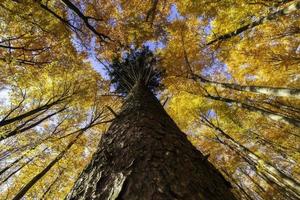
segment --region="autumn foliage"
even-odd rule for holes
[[[237,199],[290,199],[295,200],[300,198],[300,4],[300,0],[226,0],[222,1],[154,0],[148,1],[127,0],[1,0],[0,6],[0,199],[17,199],[24,196],[28,199],[64,199],[71,189],[79,174],[89,162],[101,138],[114,118],[124,100],[123,87],[120,94],[110,72],[113,61],[124,59],[132,49],[149,48],[155,60],[155,70],[165,73],[157,78],[163,86],[156,94],[168,113],[181,129],[187,134],[189,139],[214,165],[232,185]]]

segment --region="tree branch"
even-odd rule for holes
[[[81,12],[79,8],[74,5],[71,1],[67,0],[62,0],[62,3],[63,1],[65,5],[75,13],[76,13],[79,18],[81,18],[84,23],[88,29],[90,29],[94,34],[98,36],[100,40],[106,43],[109,41],[112,41],[112,39],[106,35],[99,32],[90,24],[89,19],[91,19],[91,17],[90,16],[86,16]]]
[[[220,36],[210,41],[206,44],[207,46],[217,42],[219,41],[223,41],[235,36],[239,35],[241,33],[257,26],[266,22],[266,21],[270,21],[275,19],[281,16],[283,16],[300,9],[300,1],[297,1],[285,7],[266,16],[261,17],[257,20],[247,24],[231,32]]]

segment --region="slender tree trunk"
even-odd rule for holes
[[[235,36],[236,36],[243,32],[251,29],[268,21],[274,20],[279,17],[282,16],[283,16],[298,10],[300,9],[300,3],[299,1],[295,1],[295,2],[285,7],[274,12],[269,14],[269,15],[261,17],[257,20],[247,24],[231,32],[220,36],[215,39],[212,40],[205,45],[210,45],[216,42],[223,41]]]
[[[84,132],[79,132],[72,141],[68,144],[66,148],[57,155],[55,159],[50,162],[45,168],[30,180],[27,184],[22,187],[20,191],[18,191],[18,192],[12,200],[18,200],[22,198],[33,186],[51,170],[53,166],[59,162],[64,156],[70,148],[74,145],[77,140],[82,134]]]
[[[203,83],[206,83],[210,85],[215,86],[219,88],[224,88],[231,89],[244,92],[253,92],[253,93],[269,95],[281,97],[287,97],[291,98],[300,99],[300,89],[294,88],[285,88],[277,87],[257,86],[248,86],[229,83],[218,82],[206,79],[201,76],[194,74],[192,74],[193,78],[198,80]]]
[[[71,200],[83,199],[88,200],[93,200],[97,199],[106,200],[146,200],[150,199],[161,200],[175,199],[182,200],[196,200],[203,199],[216,200],[230,200],[235,198],[230,191],[231,186],[223,177],[191,143],[187,139],[185,134],[181,132],[172,119],[170,118],[154,95],[142,84],[136,84],[131,91],[127,98],[122,110],[110,127],[107,133],[103,136],[98,148],[92,159],[91,163],[87,167],[81,174],[76,184],[66,199]]]
[[[215,100],[234,104],[242,108],[246,109],[250,111],[259,113],[275,121],[282,122],[298,127],[300,127],[300,121],[299,119],[290,117],[280,113],[269,110],[265,108],[261,108],[245,103],[238,100],[231,99],[219,96],[206,95],[205,97]]]
[[[25,151],[29,152],[35,149],[40,145],[49,140],[54,139],[57,134],[63,131],[66,131],[66,129],[58,130],[58,127],[65,121],[63,120],[57,124],[52,132],[49,133],[48,136],[45,137],[36,141],[31,141],[33,142],[28,143],[17,148],[12,147],[6,151],[0,152],[0,162],[13,154],[18,152],[21,153]],[[68,134],[64,137],[60,137],[55,139],[55,140],[59,140],[64,138],[70,135],[71,134],[75,134],[79,131],[77,130],[78,131],[74,133],[74,132]]]
[[[260,190],[256,192],[259,194],[267,192],[266,191],[266,189],[261,186],[258,182],[258,181],[254,179],[254,178],[250,176],[248,172],[245,170],[241,170],[242,173],[250,180],[251,180],[251,181],[255,186],[254,190],[256,188],[258,189],[256,190]]]
[[[239,143],[221,129],[213,124],[209,120],[204,117],[203,118],[205,124],[206,122],[208,126],[216,131],[219,142],[227,146],[234,151],[243,158],[253,164],[252,165],[256,170],[257,173],[261,173],[262,174],[295,197],[300,199],[300,183],[296,180],[288,176],[268,162],[265,161],[260,157],[249,149]]]
[[[31,116],[40,112],[48,109],[60,103],[64,100],[68,98],[69,97],[64,97],[66,98],[61,98],[51,103],[48,102],[45,104],[36,108],[21,114],[17,116],[13,117],[9,119],[5,119],[0,121],[0,127],[3,126],[25,119],[27,117]]]
[[[61,170],[57,176],[53,181],[47,188],[45,192],[43,194],[41,198],[42,199],[47,199],[45,198],[51,190],[54,185],[60,180],[62,173],[63,175],[63,170]]]
[[[226,178],[230,180],[231,184],[237,188],[238,189],[234,191],[237,193],[236,197],[237,195],[240,199],[247,200],[252,200],[254,199],[250,196],[249,192],[246,191],[245,188],[243,188],[240,184],[238,180],[237,180],[225,170],[223,169],[220,170],[226,175]]]
[[[0,180],[0,186],[4,183],[14,175],[16,174],[27,165],[36,157],[32,157],[34,158],[31,158],[24,163],[22,165],[12,172],[6,177],[2,180]]]
[[[17,159],[11,163],[7,166],[0,170],[0,176],[4,173],[9,169],[15,165],[17,163],[24,158],[24,155],[21,156]]]
[[[248,131],[247,134],[249,134],[253,137],[259,140],[262,144],[266,146],[270,146],[274,151],[280,154],[284,157],[286,158],[290,153],[294,153],[295,151],[300,152],[300,148],[299,148],[292,146],[283,146],[282,144],[278,143],[275,142],[253,131]]]
[[[66,107],[65,107],[61,109],[42,118],[36,122],[35,122],[28,126],[24,128],[22,128],[23,126],[22,124],[21,126],[16,128],[16,129],[12,131],[7,133],[0,136],[0,141],[5,139],[16,135],[31,129],[32,128],[33,128],[40,124],[46,120],[52,117],[65,110],[66,110]]]

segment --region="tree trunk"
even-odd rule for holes
[[[0,136],[0,141],[16,135],[31,129],[35,127],[43,122],[48,119],[58,114],[59,113],[64,111],[65,109],[66,111],[66,107],[63,107],[63,108],[59,110],[44,117],[36,122],[32,123],[33,124],[26,126],[28,127],[21,128],[26,125],[27,122],[24,123],[16,128],[12,131],[4,134]]]
[[[74,145],[77,140],[83,133],[83,131],[81,132],[79,132],[72,141],[68,144],[66,148],[57,155],[54,160],[53,160],[40,172],[36,175],[27,183],[19,190],[12,200],[20,200],[33,186],[49,172],[55,164],[56,164],[62,159],[69,149]]]
[[[21,156],[15,160],[7,166],[0,170],[0,176],[6,172],[6,171],[12,167],[17,163],[24,158],[24,155]]]
[[[22,165],[12,172],[6,177],[2,180],[0,180],[0,186],[2,186],[2,184],[3,184],[9,179],[20,171],[34,159],[36,157],[32,157],[34,158],[31,158],[24,163]]]
[[[259,113],[275,121],[281,122],[298,127],[300,127],[300,120],[296,118],[293,118],[277,112],[264,108],[260,108],[243,102],[241,101],[223,97],[219,96],[206,95],[205,97],[218,101],[220,101],[237,105],[239,107],[246,109],[250,111]]]
[[[85,199],[92,200],[96,199],[107,200],[142,200],[146,199],[165,200],[172,199],[197,200],[201,199],[218,200],[230,200],[235,198],[230,191],[231,186],[223,177],[191,143],[187,139],[185,134],[181,132],[172,119],[170,118],[154,95],[142,84],[136,84],[131,91],[126,100],[120,113],[113,122],[108,131],[103,137],[96,152],[93,157],[91,162],[81,174],[73,189],[66,199],[71,200]]]
[[[285,7],[274,12],[269,14],[269,15],[261,17],[256,20],[245,25],[229,33],[227,33],[216,38],[207,43],[206,45],[210,45],[214,43],[219,41],[223,41],[235,36],[236,36],[242,33],[266,22],[277,19],[277,18],[291,13],[296,11],[300,9],[300,3],[299,1],[295,1],[295,2]]]
[[[220,128],[216,126],[206,118],[202,116],[203,121],[206,125],[215,130],[217,134],[216,136],[219,142],[227,146],[234,151],[243,158],[251,165],[255,168],[256,172],[261,174],[265,176],[269,180],[273,182],[284,190],[288,191],[288,195],[291,195],[296,198],[290,198],[292,199],[300,199],[300,183],[299,181],[288,176],[275,166],[268,162],[264,160],[258,155],[246,147],[237,142],[236,140],[226,133]]]
[[[0,121],[0,127],[3,126],[25,119],[27,117],[32,116],[42,111],[47,110],[52,107],[62,102],[69,97],[62,97],[56,100],[51,103],[49,103],[50,100],[45,104],[36,108],[19,115],[11,118],[9,119],[4,119]]]
[[[47,188],[45,192],[43,194],[40,199],[43,200],[47,199],[45,198],[52,189],[52,188],[61,178],[62,173],[63,175],[64,170],[61,170],[57,176],[53,181]]]
[[[300,89],[294,88],[284,88],[278,87],[258,86],[254,85],[252,86],[248,86],[231,83],[227,83],[214,81],[204,78],[201,76],[192,73],[192,77],[193,79],[197,79],[202,83],[206,83],[212,86],[215,86],[219,88],[227,89],[231,89],[244,92],[251,92],[259,94],[269,95],[281,97],[287,97],[291,98],[300,99]]]

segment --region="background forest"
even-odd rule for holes
[[[238,199],[258,200],[263,199],[300,199],[300,19],[300,0],[212,0],[208,1],[194,0],[149,0],[145,1],[133,0],[0,0],[0,199],[17,199],[23,196],[27,199],[64,199],[72,187],[79,174],[88,163],[100,140],[124,100],[123,96],[115,92],[109,76],[109,66],[114,58],[121,57],[131,49],[146,46],[155,54],[160,69],[164,71],[161,90],[156,94],[168,113],[188,136],[189,140],[202,152],[231,183]]]

